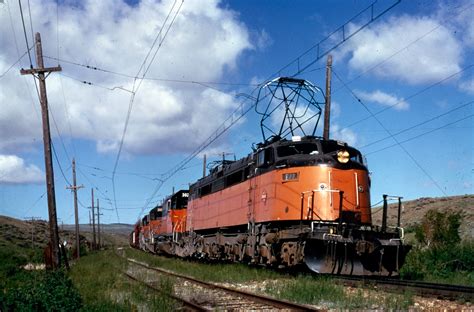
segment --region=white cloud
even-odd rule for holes
[[[474,6],[471,0],[460,0],[456,1],[455,5],[449,6],[443,2],[439,2],[436,17],[440,20],[444,21],[444,24],[448,27],[455,33],[462,43],[468,47],[474,47]]]
[[[388,106],[392,107],[397,110],[406,110],[409,108],[409,104],[403,98],[399,98],[394,95],[383,92],[378,90],[372,92],[356,91],[356,93],[362,100],[367,101],[381,105]]]
[[[345,142],[352,146],[356,147],[355,146],[357,142],[357,134],[348,128],[341,128],[339,124],[335,123],[333,123],[330,127],[330,138],[334,140],[337,140]]]
[[[337,101],[331,100],[331,119],[340,117],[341,113],[341,106]]]
[[[174,1],[142,1],[131,7],[122,1],[106,0],[102,1],[87,1],[77,5],[62,1],[59,8],[59,52],[62,59],[128,74],[135,75],[149,50]],[[233,95],[192,84],[147,80],[141,85],[134,102],[124,146],[124,152],[129,154],[158,153],[189,151],[211,134],[238,104]],[[202,81],[221,81],[235,69],[239,58],[246,50],[253,49],[247,29],[237,18],[237,14],[221,6],[218,0],[185,1],[182,8],[148,72],[146,77]],[[48,97],[51,109],[62,135],[72,137],[96,142],[97,150],[104,153],[117,151],[128,110],[130,94],[119,89],[110,90],[80,83],[61,74],[108,88],[121,87],[129,90],[133,89],[133,79],[78,67],[62,62],[63,73],[51,73],[47,80]],[[41,122],[31,105],[39,106],[37,99],[32,102],[27,90],[36,98],[32,77],[27,77],[27,87],[15,67],[1,80],[0,97],[2,108],[0,115],[0,151],[16,151],[41,137]],[[41,32],[44,54],[56,58],[58,49],[56,38],[56,1],[37,1],[31,3],[35,31]],[[7,10],[0,10],[0,68],[7,68],[18,58]],[[20,54],[26,51],[20,22],[14,22],[16,39],[20,45]],[[18,6],[8,4],[13,16],[19,16]],[[57,62],[47,58],[44,66],[54,66]],[[27,63],[25,57],[21,67],[30,67]],[[64,103],[62,86],[64,87],[67,109]],[[57,133],[52,126],[53,137]]]
[[[260,50],[265,50],[265,49],[273,44],[273,40],[265,29],[262,29],[260,32],[256,33],[255,32],[256,40],[256,47]]]
[[[374,28],[364,30],[357,34],[357,38],[349,41],[344,46],[341,53],[349,56],[349,66],[358,71],[363,71],[373,68],[371,72],[380,77],[395,78],[411,84],[417,84],[437,81],[460,70],[461,66],[463,49],[462,44],[458,41],[449,28],[435,18],[403,15],[398,17],[390,18],[387,22],[379,24]]]
[[[44,174],[37,166],[33,165],[27,165],[23,159],[17,156],[13,155],[0,155],[0,184],[15,184],[38,183],[43,183],[45,178],[44,179]]]
[[[471,79],[460,83],[459,88],[460,86],[460,89],[470,94],[474,94],[474,79]]]

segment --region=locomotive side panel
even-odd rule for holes
[[[193,229],[195,230],[210,229],[218,227],[225,227],[244,224],[248,223],[248,208],[247,203],[249,196],[250,179],[245,182],[235,185],[214,193],[198,198],[190,199],[188,203],[188,213],[186,225],[188,230]]]
[[[339,190],[344,191],[342,206],[343,213],[352,221],[370,224],[370,200],[367,171],[361,170],[345,170],[315,166],[289,168],[271,171],[257,176],[237,185],[225,189],[190,201],[188,209],[188,229],[198,230],[243,225],[253,218],[256,223],[262,222],[300,220],[313,220],[334,221],[338,219],[340,206]]]

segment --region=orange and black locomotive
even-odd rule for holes
[[[371,219],[370,180],[367,164],[359,151],[343,142],[315,136],[316,125],[311,133],[306,133],[308,121],[319,120],[321,109],[316,97],[322,94],[321,90],[304,80],[289,78],[278,78],[263,86],[258,101],[267,103],[262,111],[256,110],[263,115],[261,124],[264,141],[256,146],[248,156],[236,161],[224,160],[212,168],[209,174],[191,185],[189,191],[179,191],[163,202],[163,206],[154,208],[141,222],[140,233],[143,243],[134,245],[155,252],[162,252],[178,256],[244,262],[287,267],[305,264],[315,272],[323,273],[365,275],[372,274],[396,274],[403,263],[409,248],[403,242],[403,230],[400,226],[388,227],[385,220],[381,227],[374,226]],[[280,114],[283,120],[276,131],[266,135],[265,131],[270,130],[271,114]],[[165,206],[174,200],[180,204]],[[297,129],[304,135],[296,135]],[[159,221],[166,224],[158,226]]]

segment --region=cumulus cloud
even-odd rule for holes
[[[31,3],[34,30],[41,32],[46,66],[56,66],[55,56],[65,60],[135,76],[175,1],[144,0],[132,6],[123,1],[108,0],[82,2],[78,5],[66,1],[59,4],[59,24],[56,23],[56,2],[51,0],[43,1],[36,0]],[[154,79],[143,81],[134,100],[123,150],[128,154],[185,152],[190,150],[205,139],[239,105],[232,94],[207,88],[201,85]],[[147,74],[146,78],[166,78],[175,80],[220,81],[235,69],[240,56],[247,50],[254,49],[246,26],[241,23],[234,12],[221,6],[218,0],[185,2]],[[62,61],[62,73],[52,73],[47,80],[48,98],[52,114],[62,135],[95,142],[99,152],[107,153],[117,151],[130,103],[131,94],[124,90],[133,90],[139,83],[129,77],[85,69]],[[0,115],[0,151],[14,152],[41,137],[41,121],[33,106],[39,107],[31,77],[21,77],[16,67],[1,80],[0,97],[2,108]],[[11,30],[7,9],[0,12],[0,68],[8,68],[18,57],[14,42],[18,40],[21,55],[26,49],[21,34],[21,23],[15,22]],[[7,2],[13,16],[19,16],[18,7]],[[22,62],[22,67],[30,67],[25,57]],[[91,86],[79,81],[92,82]]]
[[[455,3],[455,5],[451,6],[446,5],[443,1],[438,3],[438,9],[436,13],[436,18],[444,21],[447,26],[456,34],[461,42],[468,47],[474,47],[474,20],[473,16],[474,12],[474,6],[471,0],[460,0]]]
[[[397,110],[406,110],[409,108],[409,104],[403,98],[399,98],[394,95],[383,92],[379,90],[371,92],[357,91],[357,94],[362,100],[378,104],[384,106],[388,106],[392,107]]]
[[[403,16],[393,17],[386,22],[379,24],[376,28],[367,29],[357,34],[357,40],[349,40],[341,51],[342,57],[349,56],[349,65],[352,69],[363,71],[374,68],[371,72],[380,77],[395,78],[413,84],[427,83],[437,81],[460,70],[463,52],[463,46],[456,38],[451,30],[440,21],[435,18],[424,16],[401,15]],[[352,24],[353,29],[357,27]]]
[[[342,141],[347,143],[352,146],[355,146],[357,142],[357,137],[356,133],[348,128],[341,128],[340,124],[334,123],[333,123],[330,128],[330,138],[336,140]]]
[[[44,181],[44,174],[37,166],[33,165],[26,165],[24,159],[14,155],[0,155],[0,183],[9,184],[41,183],[45,182]]]
[[[460,89],[470,94],[474,94],[474,79],[472,79],[460,83],[459,88],[460,86]]]

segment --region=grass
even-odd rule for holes
[[[294,276],[265,269],[253,267],[241,264],[206,264],[152,255],[135,249],[125,249],[127,256],[146,263],[150,265],[159,267],[207,281],[249,285],[258,285],[256,288],[268,295],[278,298],[300,303],[316,305],[322,308],[337,309],[371,309],[382,308],[392,310],[407,310],[413,303],[413,297],[412,293],[396,294],[385,293],[367,289],[358,289],[354,291],[347,291],[347,288],[335,282],[329,277],[308,276],[306,275]]]
[[[231,281],[235,283],[282,278],[282,275],[276,272],[268,270],[263,270],[256,267],[250,267],[244,264],[210,263],[201,263],[174,258],[169,258],[153,255],[134,249],[126,249],[126,255],[140,261],[146,262],[147,264],[155,266],[200,279],[213,282],[222,283]]]
[[[359,288],[348,291],[347,288],[334,282],[331,278],[314,276],[301,276],[282,283],[273,283],[265,290],[268,294],[278,298],[306,304],[316,305],[325,309],[374,309],[383,308],[389,310],[407,310],[413,303],[412,294],[406,293],[400,295],[383,293],[368,289],[363,289]]]
[[[127,265],[125,260],[115,255],[112,250],[106,250],[104,251],[91,253],[89,256],[83,257],[74,265],[69,274],[74,284],[77,288],[83,300],[83,311],[135,311],[139,310],[162,311],[172,311],[177,308],[177,304],[166,295],[172,292],[173,285],[170,280],[166,280],[160,281],[160,288],[164,291],[161,293],[154,292],[121,274],[121,271],[126,271]]]

